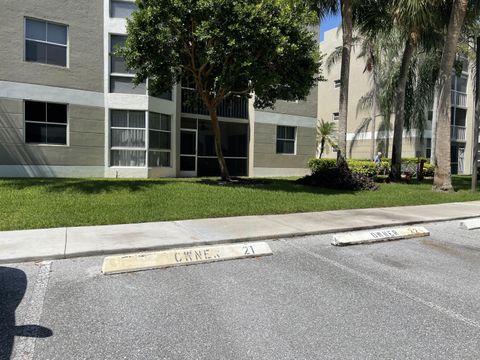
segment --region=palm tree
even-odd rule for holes
[[[352,3],[356,0],[340,0],[342,20],[342,35],[343,39],[340,78],[339,114],[338,127],[338,139],[337,160],[337,164],[343,162],[346,154],[346,136],[347,130],[348,108],[349,84],[351,51],[353,34],[353,12]]]
[[[371,127],[372,136],[371,151],[376,152],[377,146],[384,154],[388,154],[388,145],[390,125],[390,119],[393,109],[394,95],[399,74],[401,55],[403,40],[395,30],[388,33],[378,33],[374,39],[370,36],[361,36],[361,50],[358,57],[366,60],[365,72],[370,72],[372,85],[370,90],[359,99],[357,106],[357,117],[360,112],[371,110],[371,116],[364,118],[356,132],[350,148],[351,153],[358,134],[367,130]],[[438,75],[438,63],[440,59],[438,52],[421,49],[412,59],[407,80],[405,107],[405,127],[409,134],[411,129],[416,129],[422,139],[425,131],[427,119],[427,109],[431,109],[433,94],[433,86]],[[387,137],[376,139],[376,117],[382,118],[379,127]],[[329,56],[325,64],[328,65],[331,60]]]
[[[347,127],[348,105],[350,62],[351,51],[353,40],[353,19],[354,5],[362,1],[356,0],[310,0],[310,5],[318,12],[320,20],[329,14],[336,14],[340,10],[342,18],[342,55],[341,60],[340,83],[338,135],[337,163],[342,162],[346,152],[346,137]]]
[[[395,92],[395,112],[394,133],[391,164],[391,170],[390,177],[394,180],[401,180],[401,167],[402,145],[405,120],[405,110],[406,88],[412,59],[419,44],[429,39],[434,39],[438,28],[438,20],[439,2],[438,0],[393,0],[391,3],[390,12],[394,26],[399,30],[403,37],[404,41],[404,46],[398,80]]]
[[[377,149],[377,143],[376,132],[377,126],[376,121],[378,116],[381,115],[382,110],[379,106],[381,102],[379,98],[382,95],[381,90],[381,86],[382,56],[384,52],[382,41],[377,34],[367,34],[361,44],[361,50],[357,58],[365,58],[365,64],[364,73],[366,72],[370,74],[372,85],[371,90],[364,96],[360,99],[357,105],[357,117],[360,110],[365,110],[370,108],[371,114],[369,118],[365,118],[363,123],[356,133],[354,141],[359,130],[362,131],[361,128],[368,129],[371,125],[371,151],[370,158],[374,159]],[[383,119],[389,119],[389,114],[384,114]],[[350,152],[352,152],[354,142],[352,141]],[[380,127],[385,127],[383,123]],[[388,150],[383,153],[387,154]],[[386,110],[390,113],[390,109]]]
[[[318,158],[321,158],[323,154],[325,149],[325,145],[329,145],[331,148],[336,147],[335,140],[335,123],[331,122],[326,122],[322,119],[317,121],[316,133],[317,149]]]
[[[433,190],[440,191],[453,191],[451,179],[451,143],[450,132],[451,122],[450,118],[451,114],[451,84],[452,68],[454,63],[457,50],[457,46],[465,19],[469,3],[468,0],[454,0],[452,9],[450,15],[450,19],[442,56],[437,84],[438,94],[438,105],[436,110],[438,122],[436,128],[436,150],[434,162],[435,166],[435,173],[434,177]]]
[[[377,48],[374,39],[356,34],[352,37],[352,46],[355,47],[359,46],[361,50],[356,59],[365,58],[365,65],[364,72],[371,74],[372,80],[372,94],[369,94],[369,100],[371,100],[371,105],[367,106],[371,109],[371,118],[365,118],[361,127],[357,129],[356,136],[358,132],[366,129],[372,124],[371,135],[372,133],[372,149],[371,158],[375,157],[376,147],[375,133],[376,131],[377,103],[378,75],[377,72]],[[338,61],[342,59],[342,53],[343,47],[338,45],[334,50],[327,58],[325,64],[327,70],[329,73],[331,69]],[[350,157],[353,147],[353,141],[350,147]],[[357,117],[360,108],[357,105]]]

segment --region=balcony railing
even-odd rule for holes
[[[452,106],[467,108],[467,94],[465,93],[460,92],[452,90],[451,93],[451,100]]]
[[[465,142],[466,140],[466,128],[464,127],[452,125],[451,128],[451,139],[452,141],[456,141]]]
[[[231,118],[248,119],[248,100],[246,97],[234,96],[229,97],[220,104],[217,110],[218,116],[223,117]],[[182,112],[194,114],[209,115],[208,111],[196,94],[195,90],[182,88]]]

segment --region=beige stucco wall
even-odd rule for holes
[[[365,118],[371,118],[371,110],[357,110],[359,101],[371,88],[371,77],[369,73],[365,71],[365,63],[363,59],[357,59],[359,50],[353,47],[352,52],[350,70],[349,95],[349,100],[347,124],[347,157],[358,159],[370,159],[372,156],[372,142],[371,137],[372,127],[371,123],[366,129],[359,130]],[[324,75],[327,81],[319,83],[318,92],[319,96],[318,105],[318,118],[327,121],[333,121],[333,113],[339,112],[339,93],[340,89],[334,87],[334,81],[340,79],[340,62],[337,62],[329,71],[325,70]],[[334,51],[337,46],[341,46],[342,40],[342,33],[337,29],[333,29],[325,33],[324,41],[320,42],[320,49],[327,57]],[[416,134],[404,134],[404,139],[402,152],[404,157],[411,157],[425,152],[425,145],[415,138]],[[381,139],[385,137],[379,132],[383,118],[380,116],[376,116],[376,138]],[[391,128],[388,153],[390,157],[392,145],[394,116],[392,113],[391,118]],[[376,141],[375,152],[381,151],[385,155],[385,145],[381,142]],[[337,153],[329,152],[325,157],[335,157]]]
[[[255,134],[254,139],[255,143],[254,152],[254,167],[279,168],[306,168],[308,160],[314,157],[315,153],[315,129],[304,127],[297,127],[297,131],[296,154],[292,155],[286,154],[276,154],[276,138],[277,126],[273,124],[269,124],[255,123]]]
[[[32,145],[24,143],[24,127],[23,100],[0,98],[0,165],[38,165],[61,166],[104,166],[104,108],[73,105],[68,105],[68,129],[69,145]]]
[[[371,149],[371,140],[357,140],[354,142],[351,141],[347,142],[347,152],[349,152],[353,143],[354,143],[353,147],[352,156],[348,156],[353,159],[370,159]],[[406,138],[403,140],[402,151],[404,157],[414,157],[418,155],[418,151],[424,148],[424,144],[420,142],[419,138]],[[392,139],[390,139],[389,146],[388,156],[389,158],[391,153],[392,147]],[[385,151],[382,150],[382,157],[385,157]]]
[[[347,130],[348,134],[356,131],[362,118],[371,114],[367,113],[362,113],[356,114],[358,100],[370,89],[370,79],[368,74],[364,72],[364,63],[356,59],[358,53],[355,48],[352,48],[351,64],[350,69],[349,100]],[[318,111],[318,118],[327,121],[333,121],[333,113],[339,112],[339,94],[340,88],[334,88],[334,81],[340,79],[340,60],[328,71],[325,67],[324,72],[325,81],[319,83],[318,94],[319,92]],[[333,29],[324,33],[324,40],[320,44],[320,50],[325,56],[325,60],[334,51],[337,46],[341,46],[341,31]]]
[[[19,0],[11,1],[2,1],[0,16],[0,80],[28,83],[103,92],[103,1],[99,0],[84,1],[72,0],[64,0],[60,2],[56,0]],[[68,49],[69,67],[63,67],[24,61],[24,27],[25,17],[29,17],[68,25]]]

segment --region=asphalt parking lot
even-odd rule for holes
[[[431,237],[348,247],[330,246],[332,235],[317,236],[269,241],[274,256],[106,276],[101,274],[102,257],[60,260],[42,264],[30,263],[0,266],[0,359],[296,359],[480,359],[480,230],[459,230],[459,221],[424,225],[431,231]]]

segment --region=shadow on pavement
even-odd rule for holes
[[[34,337],[40,338],[49,337],[53,334],[50,329],[36,325],[30,325],[16,326],[15,315],[16,309],[22,300],[25,294],[27,285],[27,278],[25,273],[18,269],[0,266],[0,360],[10,360],[12,352],[15,336]]]

